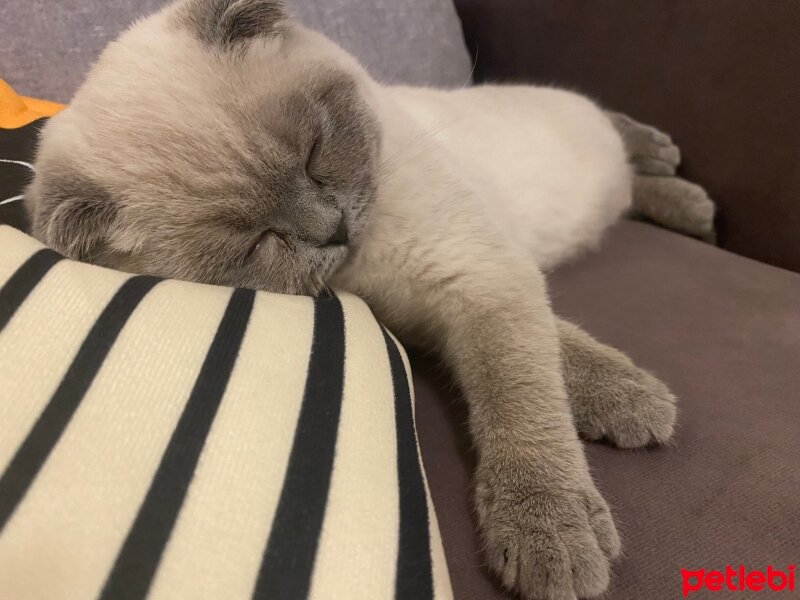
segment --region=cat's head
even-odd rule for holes
[[[372,104],[370,79],[354,59],[330,41],[287,18],[279,0],[182,0],[135,24],[105,50],[70,106],[45,125],[36,162],[36,175],[24,198],[36,237],[70,257],[130,271],[286,293],[315,293],[358,242],[376,191],[380,133]]]

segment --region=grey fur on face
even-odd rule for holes
[[[38,158],[39,173],[25,196],[36,236],[69,256],[116,268],[190,280],[296,294],[316,294],[325,280],[346,258],[350,247],[357,244],[376,190],[380,129],[351,72],[321,56],[311,55],[289,72],[277,66],[274,70],[250,47],[247,52],[223,53],[209,47],[208,31],[195,29],[216,19],[226,34],[216,40],[225,47],[238,35],[250,36],[255,23],[263,27],[260,52],[271,56],[292,42],[292,34],[274,26],[279,11],[274,2],[240,1],[182,3],[166,14],[166,28],[180,21],[193,26],[172,46],[163,43],[163,36],[138,37],[132,29],[127,45],[110,46],[89,78],[99,84],[80,91],[71,106],[47,125],[43,136],[48,140]],[[144,61],[146,55],[164,54],[160,60]],[[186,71],[171,63],[186,60]],[[125,85],[132,78],[144,83],[134,86]]]
[[[101,240],[117,219],[118,208],[108,193],[93,181],[68,168],[62,171],[55,167],[38,177],[37,188],[42,190],[49,201],[40,205],[36,218],[41,223],[46,223],[51,243],[55,247],[61,248],[63,252],[80,260],[88,260],[102,251]]]

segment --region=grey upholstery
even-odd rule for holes
[[[463,37],[460,21],[451,0],[287,0],[293,14],[305,24],[330,36],[362,61],[373,76],[384,82],[443,87],[461,87],[470,80],[471,62]]]
[[[85,72],[105,45],[135,18],[153,11],[164,4],[164,0],[61,0],[54,2],[47,0],[32,0],[17,2],[4,0],[0,5],[0,75],[20,94],[64,102],[69,100],[80,83]]]
[[[329,35],[361,59],[375,77],[385,82],[446,87],[460,87],[470,79],[471,64],[454,6],[450,0],[288,0],[289,11],[309,26]],[[86,71],[103,47],[134,19],[152,12],[164,4],[164,0],[33,0],[19,1],[3,0],[0,4],[0,75],[21,94],[68,102]]]

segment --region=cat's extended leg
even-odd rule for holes
[[[611,559],[619,555],[620,543],[609,508],[595,486],[572,418],[562,373],[560,343],[555,319],[547,299],[544,277],[527,258],[487,240],[493,236],[478,222],[475,226],[476,235],[463,238],[454,255],[448,245],[426,245],[418,251],[414,245],[395,256],[415,263],[415,271],[398,283],[394,269],[368,267],[352,271],[350,290],[365,297],[381,319],[405,339],[437,348],[453,372],[469,405],[469,426],[477,457],[474,485],[475,508],[487,563],[507,587],[517,590],[526,600],[560,600],[594,597],[608,588]],[[393,293],[384,293],[388,285]]]
[[[642,124],[624,114],[608,112],[609,117],[622,138],[635,173],[634,180],[632,216],[644,218],[675,231],[713,242],[715,238],[713,225],[715,206],[703,188],[676,176],[676,170],[681,160],[680,151],[668,135],[650,126]]]
[[[608,587],[611,559],[618,555],[620,543],[608,506],[594,485],[572,418],[563,379],[557,326],[547,300],[544,278],[526,259],[496,246],[472,249],[462,244],[457,259],[420,266],[420,275],[395,288],[406,297],[381,307],[382,295],[370,299],[382,318],[400,332],[409,326],[408,306],[424,325],[428,340],[436,344],[451,367],[468,401],[470,430],[477,452],[475,479],[475,505],[488,565],[498,574],[504,584],[521,592],[526,599],[562,600],[597,596]],[[435,259],[427,248],[425,259]]]
[[[447,303],[448,334],[445,338],[445,353],[454,369],[470,403],[470,429],[478,450],[475,497],[477,512],[488,561],[507,586],[519,589],[528,598],[564,599],[578,597],[591,597],[603,592],[609,583],[609,560],[619,553],[619,540],[607,505],[593,483],[571,419],[560,363],[560,353],[555,320],[547,303],[543,279],[539,274],[532,276],[528,262],[499,264],[493,260],[486,273],[476,273],[473,285],[464,287],[465,279],[460,279],[456,299]]]
[[[575,426],[582,436],[590,440],[605,439],[622,448],[634,448],[667,441],[673,433],[676,417],[675,398],[666,385],[650,374],[639,368],[623,353],[599,342],[579,327],[560,318],[557,323],[561,348],[563,372]]]

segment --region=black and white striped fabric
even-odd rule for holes
[[[131,275],[66,260],[19,231],[0,226],[0,598],[11,600],[71,600],[404,599],[446,599],[452,596],[441,544],[416,442],[407,362],[403,350],[358,298],[345,294],[316,299],[268,294]]]

